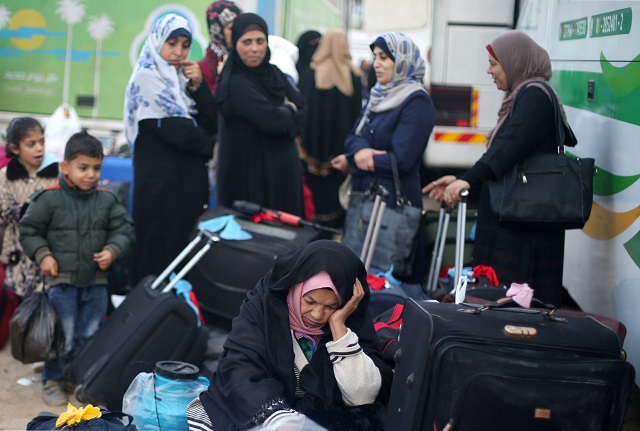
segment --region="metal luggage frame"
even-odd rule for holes
[[[167,267],[153,282],[150,287],[153,290],[157,289],[160,285],[197,245],[202,240],[206,238],[207,240],[205,244],[185,265],[177,274],[162,290],[163,293],[170,291],[200,260],[214,244],[220,242],[220,237],[205,230],[201,229],[198,234],[179,254]]]
[[[437,288],[438,276],[444,251],[446,240],[446,234],[450,221],[452,210],[453,209],[443,202],[439,212],[438,226],[434,245],[426,289],[427,292],[434,292]],[[469,190],[463,189],[460,194],[461,200],[457,208],[456,239],[454,285],[459,279],[462,273],[464,257],[464,252],[466,225],[467,203],[469,194]]]
[[[387,200],[389,196],[388,190],[383,185],[377,185],[375,188],[375,197],[370,220],[365,237],[360,256],[361,261],[363,262],[367,271],[369,271],[382,223],[384,213],[387,206]]]

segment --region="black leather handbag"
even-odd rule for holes
[[[497,215],[502,226],[541,229],[581,229],[590,217],[593,195],[594,158],[573,158],[564,153],[564,128],[554,90],[548,87],[555,113],[556,137],[558,148],[557,153],[546,153],[529,156],[502,177],[489,183],[491,211]]]

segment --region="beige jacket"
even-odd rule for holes
[[[29,202],[29,196],[36,191],[54,185],[57,180],[57,163],[44,168],[34,177],[30,177],[17,158],[12,158],[7,166],[0,170],[0,221],[4,226],[4,236],[1,243],[0,261],[7,268],[7,278],[6,283],[20,295],[23,293],[23,288],[28,288],[23,284],[29,284],[28,280],[23,280],[25,265],[30,266],[31,262],[24,256],[19,240],[18,222],[23,212],[23,205]],[[20,262],[12,262],[21,268],[8,268],[11,253],[20,252]],[[19,280],[14,278],[19,276]]]

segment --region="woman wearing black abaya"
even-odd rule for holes
[[[188,243],[195,223],[206,207],[209,196],[207,163],[213,154],[215,126],[215,107],[213,98],[196,63],[188,59],[192,37],[192,24],[180,15],[166,14],[155,22],[140,54],[126,89],[124,110],[125,134],[133,155],[134,188],[133,193],[133,215],[136,239],[132,252],[132,280],[133,286],[148,274],[160,274]]]
[[[479,191],[478,216],[473,260],[475,265],[489,265],[494,269],[501,283],[508,285],[512,283],[527,283],[534,291],[534,298],[560,307],[562,302],[562,290],[565,230],[513,228],[501,226],[497,215],[492,212],[490,203],[489,182],[501,178],[515,166],[531,155],[557,152],[555,109],[547,86],[552,74],[550,58],[548,52],[525,33],[519,30],[512,30],[499,35],[486,47],[489,61],[488,71],[498,89],[505,92],[496,126],[488,135],[487,151],[473,166],[458,179],[454,176],[444,176],[424,187],[423,192],[440,201],[444,200],[451,206],[456,205],[461,190]],[[563,119],[565,136],[564,145],[574,147],[577,143],[561,104],[559,108]]]
[[[361,261],[345,246],[335,241],[319,240],[279,256],[270,272],[262,279],[244,302],[225,345],[209,389],[192,402],[186,412],[191,430],[244,430],[262,424],[276,430],[285,423],[299,423],[306,416],[331,430],[383,430],[385,410],[382,405],[387,402],[393,373],[384,363],[376,346],[376,337],[368,307],[370,293],[366,284],[366,271]]]
[[[345,212],[338,201],[338,190],[345,177],[343,173],[332,168],[331,160],[343,152],[344,142],[359,115],[362,105],[361,101],[362,85],[359,71],[353,66],[346,32],[336,28],[327,30],[312,58],[311,68],[300,77],[299,88],[307,103],[307,118],[302,138],[302,144],[307,155],[304,159],[307,169],[307,184],[312,192],[316,211],[314,221],[336,228],[341,228]]]
[[[266,22],[256,14],[246,13],[235,19],[232,31],[232,48],[219,82],[216,95],[219,117],[219,142],[217,184],[217,199],[220,205],[230,207],[236,199],[253,202],[265,207],[303,216],[301,169],[298,153],[294,138],[300,134],[305,114],[302,97],[277,67],[269,64],[268,31]]]
[[[299,52],[298,60],[296,64],[296,68],[300,78],[310,67],[311,59],[317,48],[322,36],[318,31],[312,30],[308,30],[300,35],[296,44],[298,48]]]

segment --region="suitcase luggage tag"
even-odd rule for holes
[[[468,281],[466,275],[462,275],[459,279],[457,285],[454,290],[450,293],[455,293],[455,304],[459,304],[463,303],[466,295],[466,290]]]

